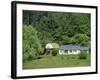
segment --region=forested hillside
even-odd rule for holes
[[[90,27],[91,27],[90,25],[91,15],[86,13],[75,13],[57,12],[53,12],[37,11],[30,11],[24,10],[23,13],[23,24],[29,26],[27,25],[31,25],[31,26],[36,29],[38,34],[37,35],[43,47],[46,43],[51,42],[55,42],[61,45],[64,44],[78,44],[85,45],[85,46],[89,45],[90,39]]]

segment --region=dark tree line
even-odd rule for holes
[[[49,42],[56,42],[60,44],[79,44],[88,45],[88,44],[90,40],[90,25],[91,15],[86,13],[73,13],[57,12],[53,12],[37,11],[28,11],[24,10],[23,13],[23,24],[26,25],[32,25],[34,29],[35,28],[38,32],[38,37],[40,40],[42,45],[44,45]]]

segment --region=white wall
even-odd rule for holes
[[[72,53],[70,54],[79,54],[80,52],[80,50],[72,50]]]
[[[10,1],[12,0],[0,0],[0,80],[13,80],[10,77],[10,69],[11,71],[10,66],[11,68],[10,64],[11,66],[11,47],[10,49],[11,45],[11,21],[10,6]],[[42,78],[28,79],[22,79],[25,80],[100,80],[100,69],[99,70],[99,74],[84,75],[70,76],[58,77],[44,78],[40,79]],[[89,5],[87,4],[94,5],[99,5],[99,15],[100,13],[100,0],[30,0],[32,1],[36,1],[40,2],[38,1],[45,2],[51,2],[69,4],[69,3],[72,4],[82,4]],[[99,35],[100,33],[100,23],[98,29]],[[100,15],[98,17],[100,22]],[[98,40],[99,41],[100,41],[100,36]],[[98,61],[100,61],[100,59],[100,58],[97,59],[99,60]],[[100,62],[99,62],[99,68],[100,66]],[[100,53],[100,49],[99,49],[99,52],[97,52]],[[100,55],[100,54],[97,56],[100,57]],[[100,44],[100,43],[100,42],[97,43]],[[98,47],[100,48],[100,46],[100,45]],[[20,80],[22,80],[21,78]]]
[[[72,51],[68,50],[68,52],[66,52],[63,50],[59,50],[59,54],[62,55],[73,54],[79,54],[80,52],[80,50],[70,50]]]

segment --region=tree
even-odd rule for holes
[[[71,41],[75,44],[80,44],[86,46],[89,44],[89,37],[85,34],[77,34],[73,37],[73,41]]]
[[[41,51],[41,45],[39,40],[37,36],[37,31],[31,26],[23,26],[23,58],[24,62],[26,60],[31,60],[35,58],[35,55],[40,53]]]

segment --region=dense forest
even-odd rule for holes
[[[33,11],[23,10],[23,42],[24,52],[28,52],[27,47],[29,47],[30,50],[28,51],[33,51],[37,53],[37,50],[39,54],[43,49],[47,43],[58,43],[60,45],[75,44],[79,44],[83,46],[88,46],[90,45],[91,33],[90,35],[91,31],[90,33],[91,25],[90,27],[91,21],[91,15],[87,13],[78,13],[62,12],[55,12],[39,11]],[[37,49],[34,49],[34,45],[35,47]],[[28,44],[29,46],[27,46]]]

